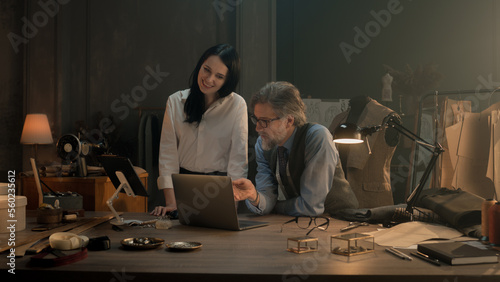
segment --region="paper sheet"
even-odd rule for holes
[[[327,127],[331,124],[333,118],[342,112],[342,106],[341,102],[327,102],[321,101],[318,105],[320,115],[320,119],[319,123]]]
[[[303,99],[303,101],[306,107],[306,113],[307,121],[309,122],[320,123],[321,117],[320,113],[319,104],[321,103],[321,99]]]
[[[499,123],[500,115],[500,111],[492,111],[491,116],[490,125],[491,123],[491,133],[490,154],[490,158],[488,164],[488,170],[487,177],[491,179],[494,185],[496,197],[494,197],[498,199],[500,192],[500,121]]]
[[[306,113],[307,121],[316,123],[329,127],[334,117],[341,113],[343,111],[345,111],[347,101],[347,106],[349,100],[334,101],[323,101],[320,99],[302,99],[306,107]]]
[[[488,116],[483,114],[477,113],[466,113],[464,116],[464,120],[462,132],[460,138],[458,150],[458,155],[472,159],[480,159],[487,160],[489,155],[490,128],[488,124]]]
[[[497,118],[493,128],[494,134],[494,144],[493,151],[494,159],[493,163],[494,171],[494,178],[493,180],[496,193],[495,198],[499,200],[500,194],[500,120],[500,111],[497,111],[496,119]]]
[[[496,123],[497,117],[497,111],[493,111],[489,117],[488,123],[490,130],[490,138],[488,162],[486,174],[486,178],[487,177],[493,181],[494,181],[494,142],[495,144],[494,124]]]
[[[448,146],[448,150],[450,158],[453,171],[457,168],[456,167],[458,160],[458,149],[459,143],[462,127],[462,122],[455,124],[446,128],[446,135]]]
[[[473,193],[484,198],[492,198],[494,193],[493,182],[487,177],[488,163],[490,158],[491,128],[489,124],[489,114],[484,112],[480,113],[469,113],[465,113],[463,121],[455,124],[446,128],[446,135],[450,156],[451,163],[454,173],[451,184],[455,188],[459,188],[471,193]]]
[[[464,236],[463,234],[455,229],[436,224],[414,221],[399,224],[391,228],[369,233],[374,236],[375,243],[382,246],[388,246],[398,248],[407,248],[427,240],[434,239],[453,239]]]

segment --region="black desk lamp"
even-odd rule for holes
[[[401,125],[399,116],[394,112],[385,117],[381,125],[361,128],[355,124],[349,123],[345,123],[338,126],[335,131],[333,139],[335,143],[344,144],[358,144],[363,142],[367,135],[370,135],[384,128],[393,128],[405,136],[409,138],[427,150],[432,153],[432,157],[418,183],[406,200],[407,205],[406,210],[412,219],[413,212],[413,208],[423,188],[423,186],[429,177],[436,162],[439,156],[445,150],[438,142],[431,144],[424,140]]]

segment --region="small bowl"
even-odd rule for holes
[[[131,238],[123,239],[121,242],[122,246],[126,248],[133,249],[152,249],[156,248],[164,243],[164,240],[159,238],[145,237],[134,237],[136,238]]]

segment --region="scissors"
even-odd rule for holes
[[[344,232],[358,227],[361,226],[366,226],[370,225],[366,222],[350,222],[349,225],[340,229],[340,232]]]

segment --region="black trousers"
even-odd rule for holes
[[[227,176],[227,172],[218,172],[218,171],[206,173],[199,172],[195,172],[185,169],[181,167],[179,173],[182,174],[189,174],[206,175],[212,175]]]

